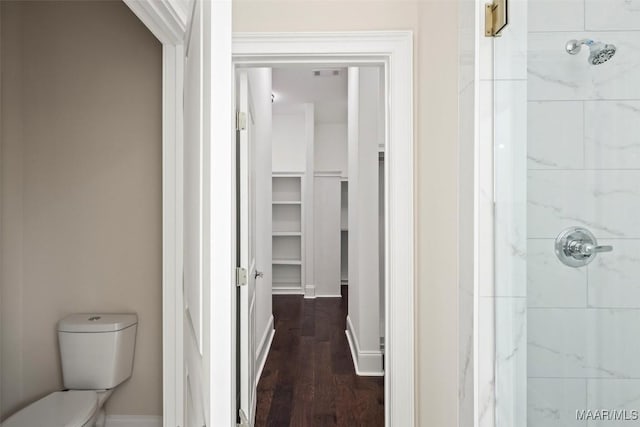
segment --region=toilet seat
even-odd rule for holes
[[[0,424],[0,427],[82,427],[90,420],[97,410],[98,404],[98,397],[95,391],[87,390],[77,391],[66,391],[54,392],[22,409]]]

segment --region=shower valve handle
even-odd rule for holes
[[[572,255],[585,256],[590,256],[596,253],[607,252],[613,251],[613,246],[607,245],[596,245],[582,241],[577,241],[575,240],[568,243],[567,247],[567,251]]]
[[[572,267],[580,267],[591,263],[598,253],[613,251],[613,247],[608,245],[598,245],[596,237],[587,229],[580,227],[570,227],[559,234],[555,243],[555,252],[560,261],[566,265]]]

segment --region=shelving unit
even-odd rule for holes
[[[303,261],[299,260],[278,259],[273,259],[272,264],[275,265],[301,265]]]
[[[303,274],[304,270],[303,243],[303,228],[302,174],[286,173],[274,173],[272,177],[272,211],[273,215],[272,236],[272,256],[273,294],[298,294],[303,293]]]

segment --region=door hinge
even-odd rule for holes
[[[493,0],[492,3],[485,5],[485,37],[500,37],[502,32],[508,23],[508,19],[507,0]]]
[[[237,267],[235,270],[235,282],[238,287],[247,285],[247,271],[246,269],[241,267]]]
[[[236,130],[241,131],[246,129],[246,123],[247,117],[246,113],[242,112],[237,112],[236,115]]]

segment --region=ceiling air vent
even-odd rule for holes
[[[340,74],[340,70],[338,69],[319,69],[317,70],[313,70],[313,75],[316,77],[332,77],[339,76]]]

